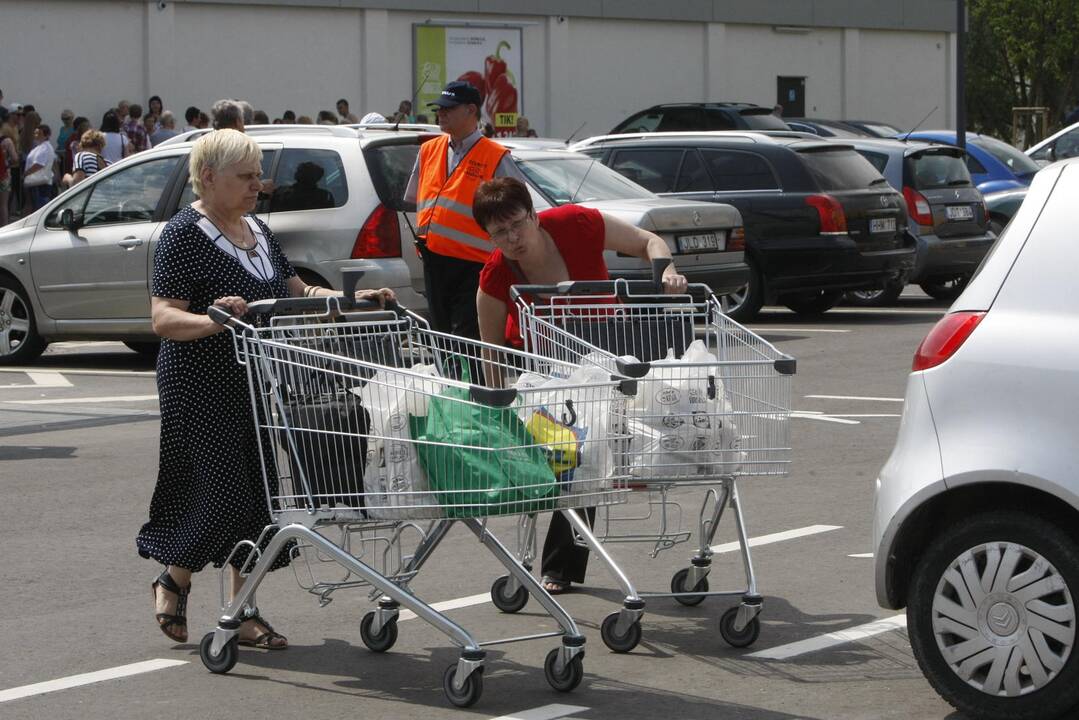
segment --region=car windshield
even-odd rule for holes
[[[910,159],[910,173],[913,179],[914,188],[920,190],[972,185],[971,176],[963,159],[950,153],[928,152],[913,155]]]
[[[1014,147],[997,139],[989,137],[981,137],[970,142],[976,146],[987,152],[1004,164],[1016,175],[1026,175],[1036,173],[1041,167],[1026,155]]]
[[[583,156],[579,158],[560,155],[539,159],[517,160],[517,165],[530,182],[554,205],[558,206],[573,202],[620,199],[655,198],[654,194],[593,159]]]

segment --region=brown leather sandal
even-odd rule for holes
[[[287,638],[274,630],[272,626],[256,610],[253,614],[246,618],[266,628],[267,632],[261,634],[254,640],[246,640],[241,637],[238,641],[238,645],[270,650],[282,650],[287,649],[288,645]]]
[[[176,595],[178,599],[175,614],[157,613],[155,617],[162,632],[173,641],[179,643],[186,643],[188,638],[187,633],[186,609],[187,601],[191,586],[189,582],[188,588],[180,588],[168,572],[167,567],[152,584],[152,591],[156,608],[158,586]]]

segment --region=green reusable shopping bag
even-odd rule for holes
[[[410,432],[416,443],[417,454],[430,486],[446,509],[446,517],[459,518],[536,512],[553,508],[558,486],[543,449],[537,445],[513,407],[491,407],[470,402],[468,390],[448,387],[443,393],[430,399],[427,417],[410,416]]]

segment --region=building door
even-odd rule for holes
[[[790,77],[778,76],[777,81],[777,95],[776,103],[783,107],[782,115],[786,117],[805,117],[805,77]]]

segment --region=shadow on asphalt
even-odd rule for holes
[[[78,448],[70,446],[0,446],[0,461],[48,459],[72,459],[76,457],[75,453]]]

